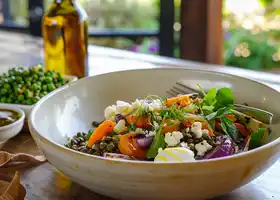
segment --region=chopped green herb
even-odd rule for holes
[[[148,159],[155,158],[158,154],[158,149],[160,148],[164,149],[165,147],[165,142],[164,138],[165,138],[163,134],[161,132],[162,128],[160,128],[157,132],[155,136],[152,144],[149,149],[147,153],[147,157]]]

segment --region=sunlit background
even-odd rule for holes
[[[224,39],[224,64],[239,67],[256,70],[268,70],[280,68],[280,0],[224,0],[223,17]],[[142,29],[154,31],[159,31],[159,21],[158,21],[160,10],[160,0],[80,0],[87,11],[89,16],[90,29],[97,31],[107,28],[112,29]],[[157,38],[139,38],[135,40],[124,38],[90,38],[90,43],[97,45],[122,49],[126,49],[132,51],[153,54],[158,54],[158,43]],[[17,0],[17,4],[10,3],[10,14],[13,21],[21,25],[28,24],[27,14],[28,10],[28,0]],[[180,21],[180,0],[175,0],[175,22],[173,27],[175,32],[175,57],[180,57],[179,44],[179,33],[181,28]],[[52,0],[45,0],[45,4],[46,10],[51,3]],[[0,12],[0,23],[3,22],[3,17]]]

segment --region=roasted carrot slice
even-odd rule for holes
[[[130,115],[126,117],[126,120],[128,124],[136,124],[134,125],[138,128],[146,128],[146,129],[150,127],[151,120],[151,116],[138,116]]]
[[[245,137],[249,136],[250,135],[250,131],[246,128],[246,126],[240,123],[234,123],[236,128],[236,130],[237,128],[239,132]]]
[[[121,153],[125,155],[132,156],[138,159],[144,159],[146,158],[147,150],[141,148],[137,143],[135,137],[138,134],[134,133],[130,133],[120,136],[120,139],[118,147]]]
[[[179,106],[184,107],[190,104],[191,102],[190,96],[188,95],[183,95],[181,96],[169,98],[166,100],[165,100],[164,104],[168,107],[172,106],[173,105],[177,105],[175,106],[181,105]]]
[[[108,134],[108,133],[112,132],[115,125],[116,124],[112,121],[110,120],[106,120],[98,126],[92,134],[88,141],[88,145],[86,146],[91,147],[98,141],[103,139],[102,138]]]
[[[162,129],[162,133],[165,134],[169,132],[178,131],[180,126],[180,122],[173,122],[173,124],[171,120],[167,120],[164,124]]]

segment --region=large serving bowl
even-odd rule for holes
[[[275,140],[255,150],[224,158],[186,163],[157,163],[149,162],[112,160],[80,153],[66,148],[62,145],[67,142],[67,137],[71,137],[77,132],[82,131],[87,132],[93,120],[102,120],[104,108],[113,104],[118,100],[131,101],[152,94],[166,96],[166,90],[170,88],[179,80],[184,79],[186,83],[195,87],[197,83],[207,90],[212,87],[230,87],[238,103],[246,103],[250,105],[265,109],[275,114],[276,118],[280,113],[280,93],[264,85],[244,78],[218,73],[198,70],[174,68],[170,69],[149,69],[124,71],[89,77],[67,85],[46,96],[37,103],[31,111],[29,125],[33,137],[51,163],[74,181],[100,194],[120,199],[203,199],[218,196],[229,192],[253,180],[276,162],[279,157],[280,147],[280,139]]]

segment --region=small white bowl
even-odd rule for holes
[[[17,106],[6,105],[6,104],[1,103],[0,105],[0,109],[5,109],[17,112],[17,113],[21,114],[21,117],[16,121],[8,125],[0,127],[0,149],[4,146],[5,142],[14,137],[22,130],[24,122],[25,117],[25,113],[22,109]]]

